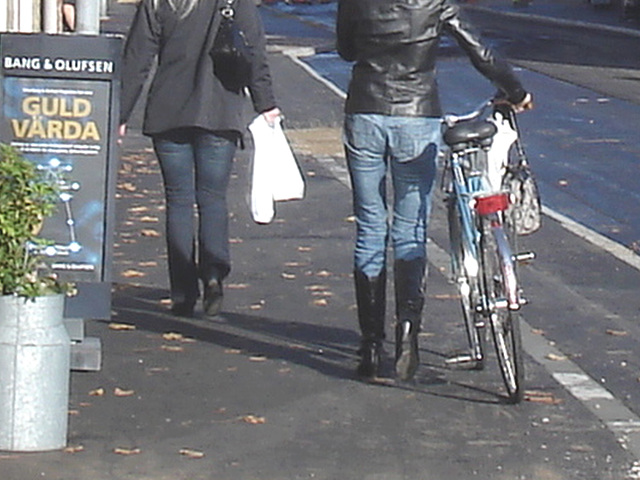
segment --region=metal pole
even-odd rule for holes
[[[60,4],[59,0],[42,0],[43,30],[45,33],[54,34],[59,32],[59,28]]]
[[[99,8],[100,7],[99,3],[94,0],[76,0],[76,31],[78,34],[97,35],[99,34],[100,21]]]

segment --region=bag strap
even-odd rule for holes
[[[518,158],[518,162],[520,166],[528,166],[528,162],[526,154],[521,140],[520,131],[517,120],[517,116],[513,109],[509,108],[508,110],[509,114],[509,120],[516,132],[517,136],[515,142],[516,151]]]
[[[224,7],[219,7],[219,3],[221,3],[221,0],[215,0],[215,5],[212,16],[207,33],[206,42],[206,51],[210,52],[213,47],[217,33],[221,24],[222,20],[222,16],[220,10]],[[223,0],[226,2],[229,0]]]

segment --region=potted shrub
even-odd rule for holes
[[[70,291],[70,286],[58,280],[47,265],[46,259],[41,253],[46,242],[37,235],[45,218],[54,213],[58,199],[57,185],[46,177],[35,164],[22,156],[16,149],[0,143],[0,371],[6,372],[0,377],[0,450],[21,451],[38,451],[62,448],[66,444],[70,350],[70,341],[63,322],[64,294]]]

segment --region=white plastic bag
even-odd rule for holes
[[[271,222],[275,216],[275,201],[283,201],[300,199],[304,197],[305,183],[299,167],[283,131],[280,117],[276,120],[273,126],[269,125],[263,115],[258,115],[248,127],[253,137],[254,147],[251,178],[250,201],[250,207],[252,218],[256,223],[267,224]]]
[[[496,192],[501,190],[502,186],[502,180],[506,172],[506,169],[509,162],[509,151],[518,137],[518,133],[513,127],[508,119],[501,112],[497,111],[488,120],[496,125],[497,131],[487,155],[487,162],[488,178],[490,185],[492,191]]]

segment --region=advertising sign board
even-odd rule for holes
[[[2,108],[0,119],[0,140],[17,148],[60,186],[59,206],[55,215],[45,221],[41,236],[54,242],[44,250],[55,272],[62,278],[78,284],[78,295],[68,299],[64,316],[91,319],[110,318],[110,293],[116,173],[118,160],[116,138],[117,133],[121,38],[114,36],[85,36],[0,33],[0,104]]]

